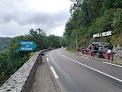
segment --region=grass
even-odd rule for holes
[[[80,53],[75,50],[77,49],[66,49],[67,51],[73,53],[77,55],[82,55]]]
[[[76,53],[76,50],[72,49],[67,49],[69,48],[65,49],[69,52],[74,53]]]
[[[31,52],[30,55],[29,59],[33,56],[36,52]]]
[[[77,50],[75,49],[68,49],[67,47],[66,51],[79,55],[81,55],[75,51]]]

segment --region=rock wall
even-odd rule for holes
[[[44,52],[52,49],[45,49],[47,50],[43,50],[38,52],[33,56],[19,69],[18,70],[18,71],[13,74],[0,88],[0,92],[30,92],[30,89],[33,82],[33,80],[35,73],[38,63],[38,60],[40,63],[39,59],[40,61],[40,53],[44,53]]]
[[[114,47],[113,51],[114,49],[115,53],[116,51],[115,58],[121,58],[122,60],[122,47]]]

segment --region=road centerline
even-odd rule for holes
[[[48,61],[49,61],[48,57],[47,60]]]
[[[62,56],[76,63],[86,67],[99,73],[111,78],[116,80],[122,83],[122,80],[117,78],[105,73],[91,67],[79,62],[68,57],[60,53],[58,49],[58,53]]]

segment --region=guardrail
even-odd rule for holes
[[[41,59],[42,61],[41,56],[44,52],[45,52],[49,50],[52,50],[50,49],[44,49],[46,50],[42,50],[38,52],[27,61],[22,67],[18,69],[18,71],[13,74],[0,88],[0,92],[30,92],[30,89],[33,82],[33,80],[37,66],[38,64],[42,64],[40,62]]]

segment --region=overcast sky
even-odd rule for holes
[[[62,36],[64,31],[65,24],[68,20],[70,16],[69,10],[70,8],[70,0],[0,0],[0,37],[14,37],[20,35],[28,34],[29,30],[32,29],[36,29],[40,28],[45,31],[47,35],[52,34],[54,34],[58,36]]]

